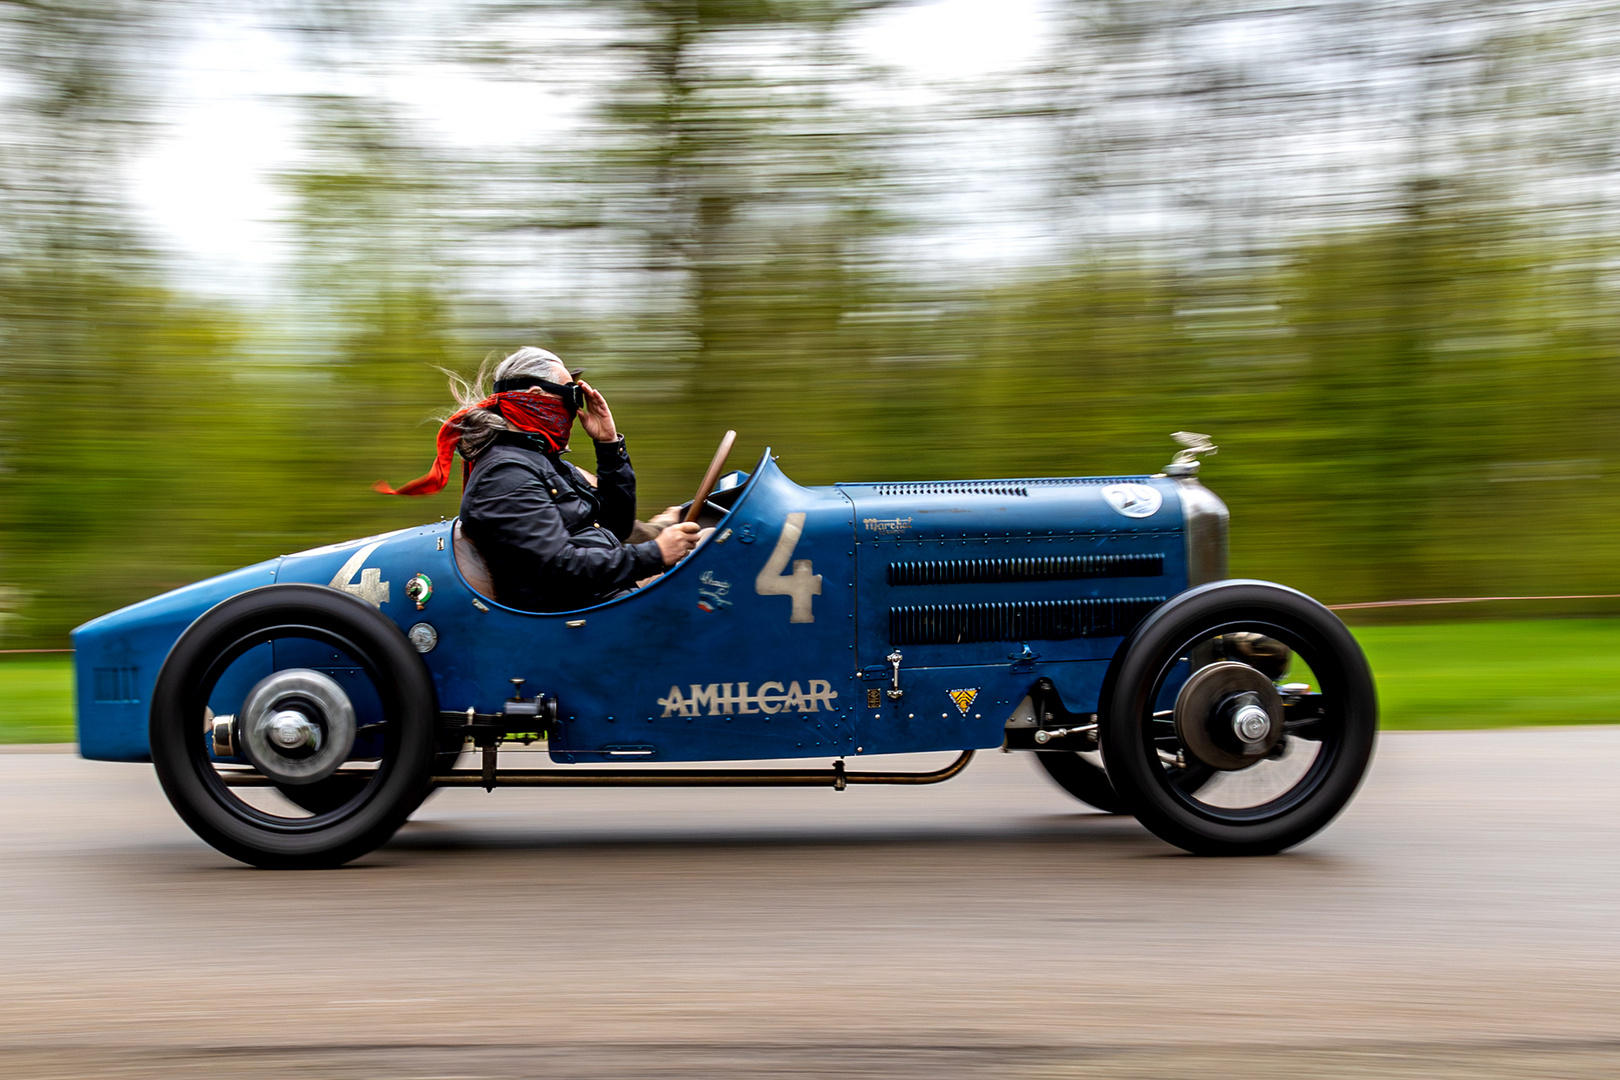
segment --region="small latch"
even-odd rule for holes
[[[900,664],[903,658],[899,650],[894,650],[885,658],[891,666],[892,672],[892,682],[891,687],[887,692],[887,697],[891,700],[897,700],[903,697],[904,692],[900,687]]]
[[[1032,671],[1036,661],[1040,658],[1041,654],[1032,650],[1027,642],[1023,644],[1020,652],[1008,654],[1008,658],[1014,662],[1009,669],[1013,673],[1022,673]]]

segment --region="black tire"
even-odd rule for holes
[[[1127,815],[1131,812],[1116,791],[1104,768],[1093,764],[1077,751],[1037,751],[1034,756],[1051,778],[1074,798],[1108,814]],[[1182,791],[1194,793],[1210,780],[1216,770],[1193,761],[1186,769],[1172,770],[1172,780]]]
[[[277,784],[276,789],[287,799],[304,810],[317,815],[330,813],[342,807],[365,790],[369,778],[341,775],[335,775],[319,782],[301,786]]]
[[[1125,814],[1129,812],[1113,787],[1104,769],[1085,759],[1078,751],[1037,751],[1034,756],[1046,773],[1065,791],[1076,799],[1107,814]]]
[[[1197,855],[1270,855],[1304,841],[1328,824],[1352,798],[1371,760],[1378,724],[1374,678],[1355,639],[1332,612],[1302,593],[1267,582],[1233,580],[1213,583],[1184,592],[1157,609],[1135,629],[1122,648],[1105,686],[1100,736],[1107,773],[1126,808],[1159,837]],[[1197,643],[1218,634],[1251,630],[1279,639],[1303,659],[1319,681],[1323,715],[1302,738],[1314,744],[1298,778],[1275,796],[1242,808],[1216,805],[1177,785],[1160,752],[1177,746],[1173,722],[1162,719],[1172,680]]]
[[[329,813],[345,804],[365,788],[366,778],[335,776],[316,784],[299,786],[285,785],[276,785],[277,790],[290,801],[301,808],[313,814]],[[451,765],[444,764],[446,755],[441,754],[435,773],[448,772],[459,752],[449,755]],[[422,799],[412,813],[439,789],[430,785],[423,793]]]
[[[435,758],[436,692],[423,662],[401,631],[375,608],[347,594],[311,584],[271,585],[236,595],[204,613],[183,633],[166,658],[155,685],[150,716],[151,750],[158,777],[177,814],[204,840],[230,857],[266,869],[334,868],[384,844],[427,795]],[[381,701],[384,720],[382,757],[374,773],[344,800],[327,799],[306,818],[284,818],[260,810],[233,795],[210,759],[204,735],[204,709],[217,682],[231,662],[255,646],[278,638],[318,640],[344,653],[367,674]],[[343,784],[353,783],[346,777],[331,777]]]

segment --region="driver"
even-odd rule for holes
[[[626,449],[603,395],[569,371],[555,353],[526,346],[507,356],[494,369],[494,393],[484,396],[487,363],[470,385],[452,375],[451,390],[461,408],[441,425],[436,462],[428,474],[395,490],[380,482],[376,489],[390,494],[425,495],[444,489],[452,456],[458,449],[465,460],[461,518],[463,530],[486,560],[502,604],[532,611],[564,611],[591,606],[628,592],[638,581],[658,574],[690,552],[700,537],[696,523],[671,524],[646,542],[625,544],[635,524],[635,477]],[[597,474],[595,486],[585,472],[563,460],[575,418],[595,445]]]

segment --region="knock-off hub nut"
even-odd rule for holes
[[[274,714],[267,723],[267,733],[271,741],[284,750],[306,749],[319,750],[321,730],[304,713],[294,710],[283,710]]]
[[[1261,744],[1270,732],[1271,719],[1267,711],[1256,703],[1240,705],[1233,717],[1232,724],[1235,732],[1241,741],[1248,744]]]

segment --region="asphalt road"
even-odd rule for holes
[[[66,754],[0,753],[0,1077],[930,1077],[1614,1077],[1620,1059],[1620,728],[1384,735],[1371,777],[1347,813],[1310,843],[1277,858],[1220,861],[1180,855],[1129,820],[1090,813],[1053,787],[1023,755],[983,754],[960,778],[932,789],[440,792],[387,848],[344,870],[306,874],[251,871],[207,849],[172,814],[149,768],[85,762]]]

